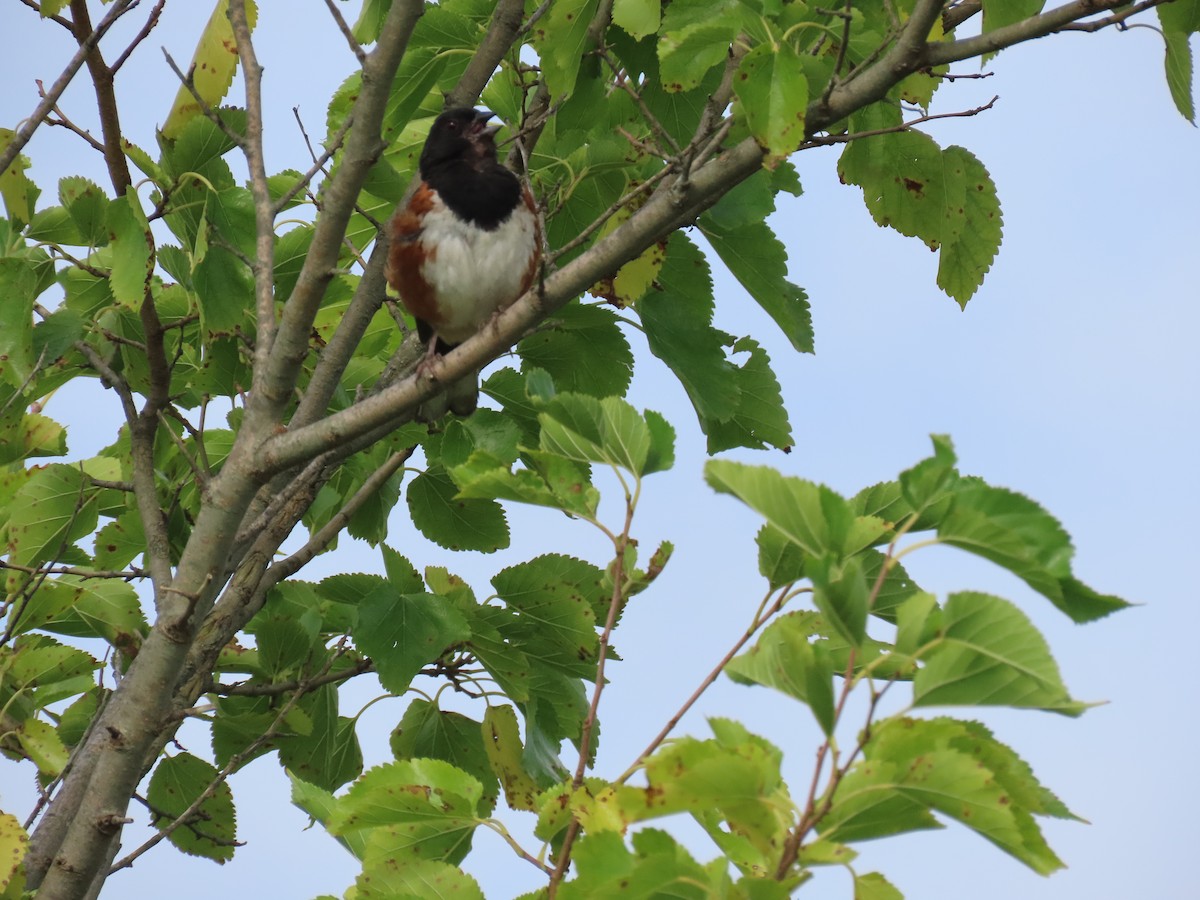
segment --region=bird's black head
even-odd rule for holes
[[[422,174],[427,176],[431,170],[441,164],[461,160],[468,162],[474,168],[496,164],[495,134],[501,126],[487,124],[494,114],[489,111],[463,107],[448,109],[436,118],[432,126],[420,157],[419,163]]]

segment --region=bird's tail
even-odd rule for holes
[[[469,416],[477,408],[479,393],[479,372],[477,370],[448,385],[445,391],[424,402],[417,411],[417,417],[420,421],[431,423],[443,418],[449,411],[461,417]]]

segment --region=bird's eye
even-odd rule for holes
[[[453,120],[447,123],[448,126],[451,131],[457,131],[460,125],[455,121]]]

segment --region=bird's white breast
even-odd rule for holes
[[[461,343],[480,330],[496,311],[506,308],[518,298],[527,284],[531,259],[536,251],[537,229],[534,214],[521,202],[513,213],[495,229],[486,231],[461,219],[440,202],[425,214],[422,226],[421,242],[427,250],[421,273],[437,296],[440,319],[437,325],[438,336],[450,343]],[[427,248],[437,248],[431,255]]]

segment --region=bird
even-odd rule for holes
[[[390,244],[386,269],[387,279],[415,320],[418,336],[428,349],[417,371],[477,333],[530,288],[540,267],[542,240],[537,206],[528,187],[498,159],[495,137],[501,125],[489,125],[493,112],[464,106],[446,109],[434,120],[418,160],[419,183],[409,199],[398,208],[389,223]],[[459,416],[471,415],[478,403],[478,369],[447,387],[445,394],[424,404],[416,415],[426,422],[443,417],[447,408]]]

